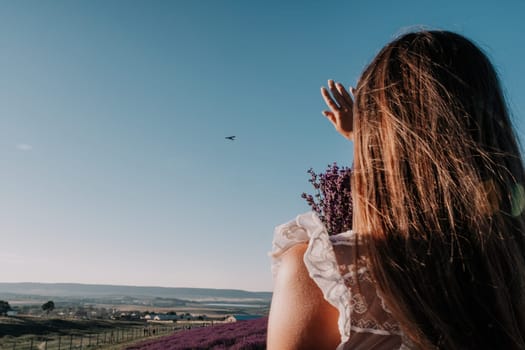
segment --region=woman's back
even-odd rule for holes
[[[467,39],[450,32],[433,31],[406,34],[385,47],[364,72],[357,89],[355,108],[354,228],[367,242],[367,252],[377,286],[392,307],[393,314],[416,344],[422,347],[436,346],[447,349],[480,348],[525,348],[525,256],[523,192],[524,175],[521,157],[495,71],[485,55]]]

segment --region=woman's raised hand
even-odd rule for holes
[[[352,141],[353,137],[353,100],[348,91],[340,83],[336,83],[332,80],[328,80],[328,89],[324,87],[321,88],[321,94],[329,109],[322,112],[330,121],[338,132],[346,138]],[[355,89],[351,89],[353,94],[354,90]]]

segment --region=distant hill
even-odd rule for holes
[[[181,299],[200,302],[205,301],[239,301],[270,302],[272,292],[254,292],[232,289],[183,288],[157,287],[128,286],[114,285],[100,285],[65,283],[30,283],[0,283],[0,298],[5,298],[5,296],[18,295],[37,296],[60,297],[104,298],[111,297],[131,297],[140,298],[149,297]]]

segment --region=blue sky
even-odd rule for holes
[[[523,1],[317,1],[31,1],[0,1],[0,236],[0,282],[64,282],[272,290],[268,256],[274,227],[309,209],[299,195],[310,190],[306,170],[311,167],[321,172],[333,160],[349,166],[352,160],[352,145],[339,136],[321,114],[324,106],[318,90],[330,78],[354,85],[362,70],[384,44],[403,32],[420,27],[454,30],[474,40],[488,53],[500,74],[520,138],[524,140],[525,86]],[[228,135],[238,135],[235,142],[223,139]]]

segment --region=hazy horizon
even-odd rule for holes
[[[0,157],[3,163],[0,179],[1,282],[20,281],[232,289],[255,291],[272,291],[269,253],[274,227],[309,209],[300,193],[312,191],[306,171],[311,167],[319,172],[334,161],[346,166],[352,163],[352,145],[337,134],[321,113],[325,106],[318,90],[331,78],[353,86],[365,66],[384,45],[399,34],[422,27],[455,31],[474,40],[489,56],[499,72],[520,139],[524,141],[525,84],[525,48],[523,43],[525,2],[431,1],[318,2],[282,1],[249,2],[232,0],[216,1],[66,1],[9,0],[0,2]],[[224,138],[236,134],[235,142]]]
[[[42,285],[48,285],[52,286],[63,285],[88,286],[113,287],[137,288],[170,289],[193,289],[214,290],[237,291],[247,292],[252,293],[272,293],[272,290],[253,290],[233,288],[216,288],[179,286],[169,286],[147,285],[132,285],[110,284],[84,283],[57,282],[35,282],[31,281],[15,282],[6,282],[0,281],[0,286],[5,284],[16,285],[25,285],[29,284]]]

